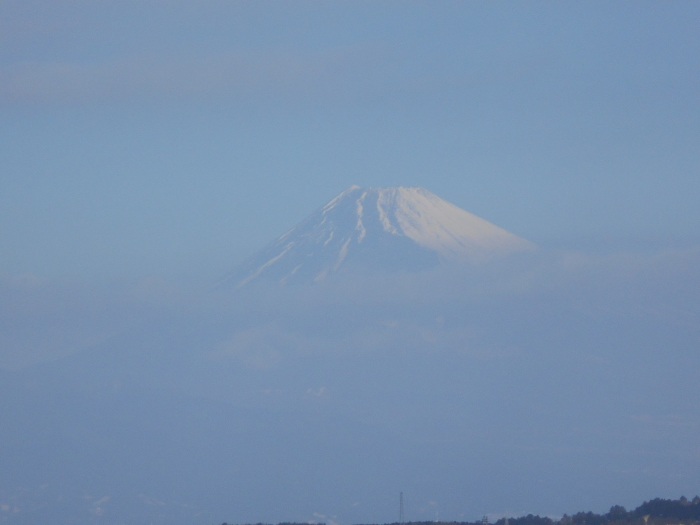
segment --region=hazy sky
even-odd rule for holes
[[[94,522],[104,506],[104,524],[143,521],[189,523],[199,508],[207,523],[309,521],[372,523],[395,521],[399,491],[405,491],[408,519],[455,519],[605,510],[615,503],[632,508],[653,497],[694,496],[699,482],[700,407],[692,394],[700,381],[700,30],[700,2],[440,2],[94,1],[0,0],[0,451],[0,515],[16,503],[15,522]],[[489,265],[335,281],[306,288],[251,287],[235,294],[211,284],[353,183],[363,186],[416,185],[543,247],[554,247]]]
[[[418,185],[535,243],[590,242],[697,242],[700,225],[700,31],[700,5],[696,2],[231,2],[129,1],[115,2],[6,0],[0,3],[0,274],[31,274],[52,279],[154,274],[217,277],[280,234],[348,186]]]

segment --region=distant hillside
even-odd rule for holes
[[[502,518],[491,525],[626,525],[695,525],[700,523],[700,496],[695,496],[692,501],[683,496],[678,500],[669,500],[657,498],[644,503],[635,509],[628,512],[624,507],[617,505],[613,506],[607,514],[596,514],[592,512],[579,512],[571,516],[565,514],[560,520],[530,514],[526,516]],[[489,523],[485,516],[484,519],[474,522],[435,522],[437,521],[394,523],[384,525],[485,525]],[[277,525],[295,525],[287,523],[281,523]],[[268,525],[259,523],[257,525]]]

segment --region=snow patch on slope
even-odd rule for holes
[[[324,215],[337,206],[343,197],[361,188],[357,185],[353,185],[348,188],[342,192],[336,197],[329,202],[322,208],[322,212]]]
[[[393,195],[397,189],[394,188],[378,189],[377,208],[380,221],[385,232],[393,234],[398,234],[397,229],[392,225],[387,212],[386,207],[390,206]]]
[[[362,220],[363,214],[363,201],[367,194],[366,190],[356,202],[357,208],[356,212],[358,217],[357,222],[356,229],[360,231],[360,233],[357,239],[358,243],[362,242],[366,234],[366,229],[363,224]]]
[[[421,188],[398,188],[392,192],[394,215],[402,233],[422,246],[435,251],[446,257],[467,258],[474,260],[481,260],[495,254],[535,248],[533,244],[466,211],[448,202]]]
[[[262,265],[253,273],[248,277],[242,281],[238,284],[237,289],[243,286],[259,275],[267,268],[271,266],[285,255],[292,247],[296,242],[292,241],[285,247],[283,251]]]

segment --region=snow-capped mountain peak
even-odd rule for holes
[[[293,281],[302,282],[319,281],[349,265],[396,270],[407,270],[424,268],[444,262],[478,263],[515,252],[534,249],[533,244],[474,215],[440,198],[423,188],[412,187],[364,188],[351,186],[318,210],[308,218],[247,261],[243,266],[227,277],[226,281],[240,287],[259,277],[273,278],[281,284]]]

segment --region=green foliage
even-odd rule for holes
[[[668,500],[657,498],[648,502],[646,502],[630,513],[635,518],[639,518],[647,515],[653,518],[661,518],[674,519],[680,521],[695,521],[700,520],[700,499],[697,495],[691,502],[683,496],[678,500]]]

